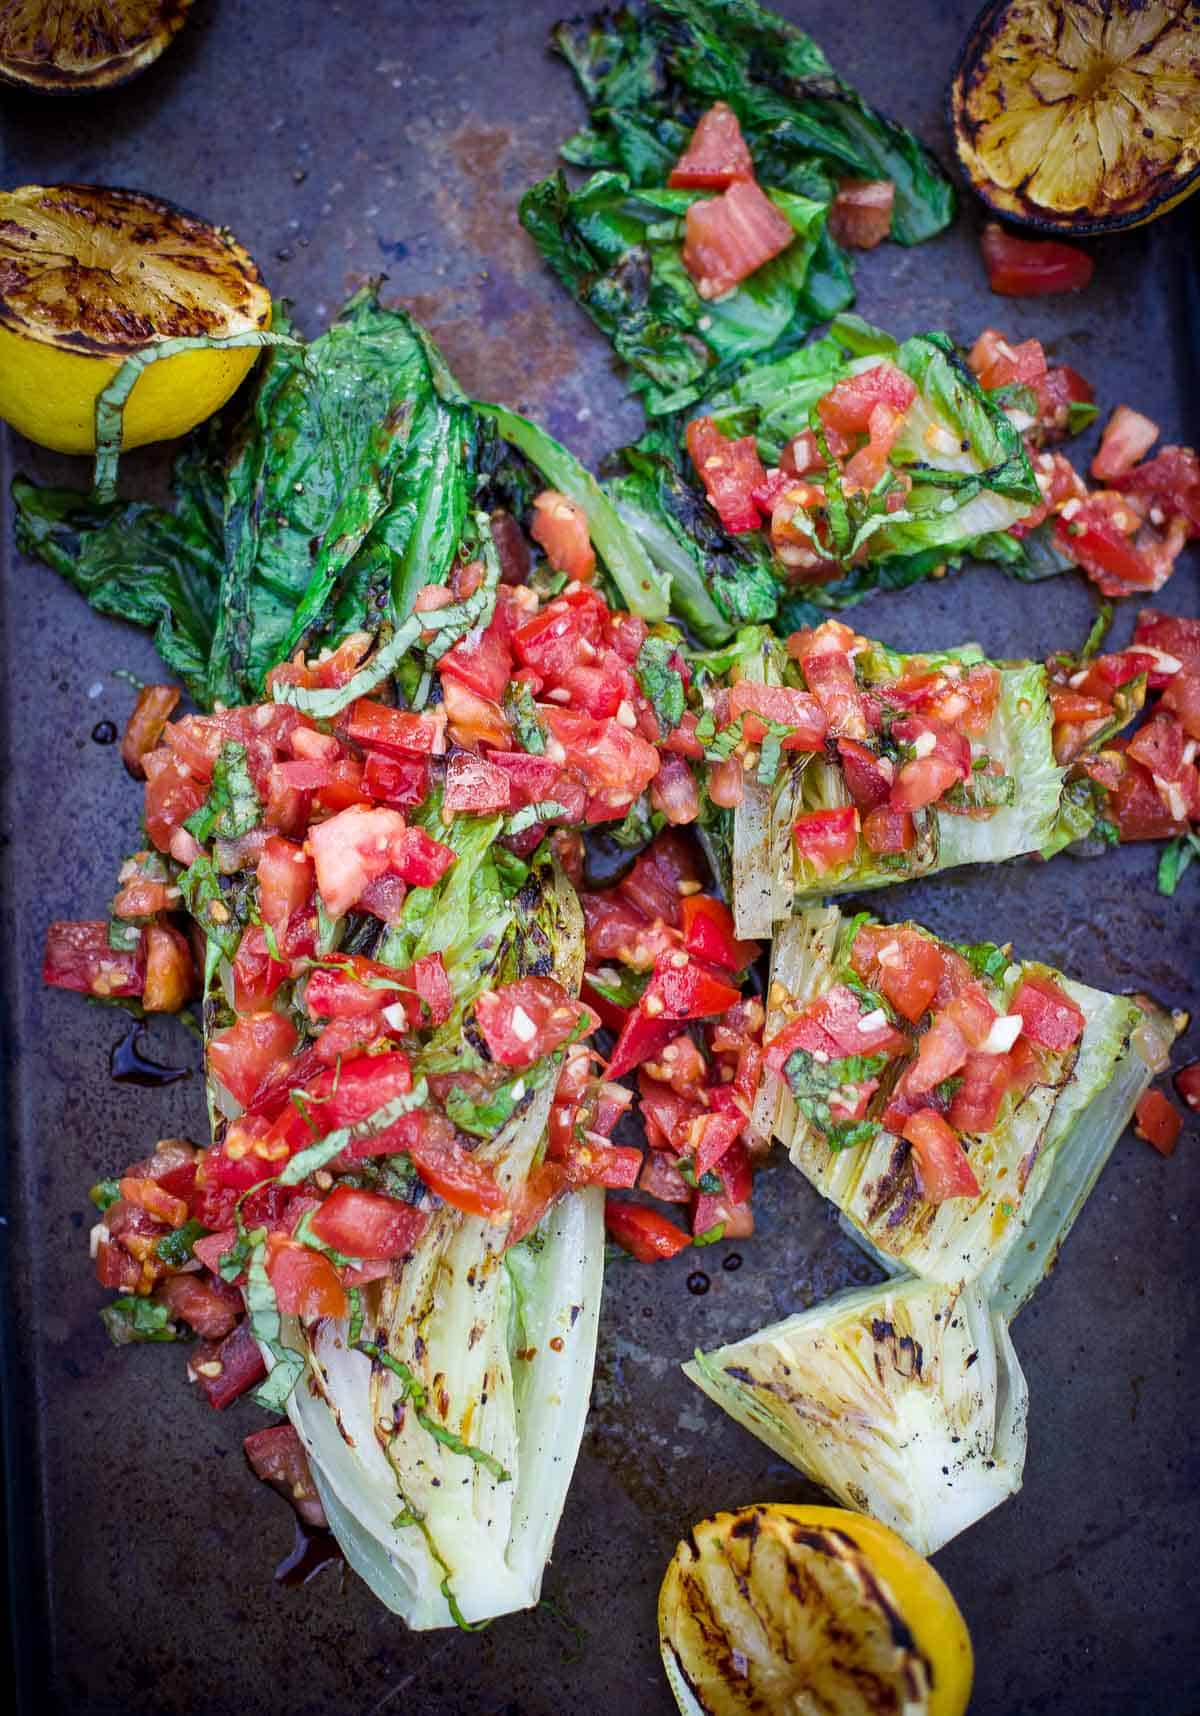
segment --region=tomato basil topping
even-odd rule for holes
[[[880,925],[863,917],[852,924],[842,967],[824,993],[797,1007],[779,984],[772,987],[771,1006],[789,1016],[765,1043],[765,1067],[787,1087],[803,1119],[836,1151],[870,1144],[882,1130],[908,1142],[919,1192],[929,1204],[981,1194],[971,1153],[1034,1084],[1053,1083],[1072,1065],[1085,1025],[1085,1016],[1054,975],[1037,966],[1016,966],[1005,949],[987,943],[955,948],[910,925]]]

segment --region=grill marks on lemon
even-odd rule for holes
[[[65,452],[95,451],[95,400],[128,357],[162,342],[181,337],[223,338],[263,331],[271,325],[270,295],[253,260],[229,234],[163,201],[135,191],[63,184],[0,192],[0,416],[37,443]],[[138,379],[125,409],[123,443],[127,447],[184,433],[223,405],[253,364],[258,352],[252,348],[188,350],[150,365]]]
[[[932,1716],[935,1668],[915,1638],[898,1600],[864,1544],[879,1533],[900,1543],[878,1523],[828,1509],[755,1506],[703,1522],[677,1550],[662,1586],[659,1609],[660,1640],[667,1674],[682,1710],[724,1716],[791,1710],[821,1716]],[[936,1579],[925,1563],[901,1544],[902,1555]],[[947,1593],[949,1608],[965,1640],[965,1630]]]
[[[1196,186],[1200,172],[1200,10],[1192,0],[1002,0],[979,19],[966,45],[950,93],[958,153],[977,191],[996,211],[1037,227],[1080,234],[1140,223],[1163,211]]]
[[[183,24],[193,0],[0,0],[0,79],[16,86],[52,93],[94,90],[113,87],[145,68],[159,56]]]

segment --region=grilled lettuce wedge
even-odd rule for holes
[[[1144,1088],[1164,1065],[1175,1031],[1170,1019],[1131,1000],[1084,986],[1047,969],[1009,959],[987,984],[998,1012],[1029,972],[1051,977],[1084,1014],[1084,1033],[1072,1050],[1045,1054],[1043,1077],[1022,1095],[1008,1094],[992,1130],[965,1143],[981,1193],[931,1204],[920,1193],[908,1143],[879,1125],[870,1141],[839,1150],[802,1113],[790,1091],[776,1078],[765,1079],[753,1120],[759,1136],[772,1134],[784,1143],[796,1168],[841,1211],[850,1230],[884,1264],[948,1286],[977,1281],[1006,1316],[1013,1316],[1047,1273]],[[851,943],[866,914],[848,920],[833,906],[805,910],[775,940],[766,1041],[779,1032],[789,1012],[831,989],[846,973]],[[886,1104],[887,1086],[874,1096],[868,1116]]]
[[[861,838],[851,860],[818,874],[800,855],[792,838],[793,823],[806,812],[835,809],[852,803],[840,768],[821,755],[783,751],[780,769],[768,785],[748,773],[743,800],[734,813],[730,883],[738,936],[763,939],[807,902],[829,894],[885,886],[969,863],[994,863],[1039,850],[1049,842],[1060,812],[1064,771],[1055,764],[1046,671],[1039,663],[991,663],[1000,675],[1000,694],[989,728],[974,747],[998,764],[1010,786],[1010,802],[998,804],[979,820],[935,805],[915,814],[916,841],[910,852],[879,857],[870,852]],[[976,644],[906,656],[873,642],[853,660],[858,681],[863,690],[911,671],[966,670],[986,659]],[[764,631],[745,631],[746,647],[733,664],[733,677],[779,685],[793,671],[779,642]]]
[[[849,1291],[713,1352],[699,1352],[683,1369],[688,1378],[746,1429],[848,1506],[884,1522],[921,1553],[929,1555],[1020,1489],[1026,1446],[1027,1387],[1004,1321],[976,1287],[959,1288],[907,1278]]]

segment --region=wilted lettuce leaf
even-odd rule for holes
[[[693,388],[709,368],[706,387],[718,386],[752,355],[779,357],[854,298],[847,258],[825,231],[824,217],[841,177],[888,178],[897,186],[891,235],[903,244],[917,243],[945,227],[953,215],[954,195],[936,162],[915,138],[868,107],[834,72],[818,46],[804,32],[749,0],[649,0],[646,5],[556,25],[551,40],[573,69],[590,110],[590,124],[563,147],[565,161],[594,170],[594,177],[573,195],[560,175],[535,186],[522,202],[521,217],[546,259],[625,360],[651,414],[678,409],[696,397]],[[795,199],[796,207],[781,203],[802,239],[726,298],[706,306],[691,289],[679,258],[681,217],[694,193],[662,190],[701,113],[721,99],[736,111],[764,189]]]

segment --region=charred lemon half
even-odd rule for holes
[[[38,0],[0,0],[0,80],[21,87],[55,94],[111,88],[143,70],[159,56],[183,24],[193,0]]]
[[[30,439],[60,452],[94,452],[96,400],[127,358],[158,342],[180,337],[243,335],[270,327],[270,295],[252,259],[228,234],[162,201],[133,191],[74,185],[0,190],[0,417]],[[130,447],[182,434],[213,413],[234,391],[259,354],[252,348],[186,350],[149,365],[137,380],[123,414],[123,446]]]
[[[660,1590],[659,1641],[667,1676],[683,1716],[749,1716],[767,1711],[826,1712],[840,1716],[964,1716],[971,1689],[973,1662],[968,1631],[952,1596],[934,1569],[891,1530],[869,1517],[835,1508],[775,1504],[751,1506],[704,1521],[678,1546]]]
[[[1160,214],[1200,185],[1200,9],[1193,0],[1003,0],[985,9],[972,29],[951,87],[950,106],[959,157],[976,191],[998,213],[1036,228],[1084,235],[1139,224]]]

